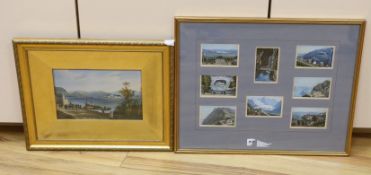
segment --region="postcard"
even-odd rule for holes
[[[200,91],[201,97],[216,97],[235,98],[237,95],[237,76],[221,75],[201,75],[201,84]]]
[[[290,127],[293,128],[317,128],[321,129],[322,128],[326,128],[327,119],[328,113],[328,108],[318,108],[298,107],[294,107],[292,108],[291,117],[291,122]]]
[[[278,118],[282,117],[283,103],[283,97],[281,96],[247,96],[246,99],[246,116],[249,117],[270,118]]]
[[[320,46],[302,45],[298,45],[296,48],[296,60],[295,67],[298,68],[325,69],[331,69],[333,68],[334,60],[334,56],[335,46]]]
[[[294,77],[293,94],[293,98],[300,99],[329,99],[331,90],[332,78],[330,77]]]
[[[278,81],[279,57],[279,48],[275,47],[267,48],[258,47],[257,49],[256,47],[255,69],[254,82],[257,83],[277,83]]]
[[[200,106],[199,117],[199,125],[202,127],[235,127],[236,125],[236,106]]]
[[[239,55],[239,45],[237,44],[201,44],[201,66],[206,67],[238,67]]]

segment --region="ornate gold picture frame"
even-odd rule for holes
[[[172,150],[171,125],[171,73],[170,47],[159,41],[127,41],[36,39],[14,39],[14,48],[22,105],[25,130],[28,150],[149,150],[168,151]]]
[[[334,19],[282,19],[215,17],[175,17],[175,122],[175,151],[182,153],[232,153],[314,155],[350,155],[351,139],[360,64],[366,22],[362,20]],[[204,62],[211,66],[199,66]],[[208,94],[209,98],[205,98],[203,94]],[[233,98],[221,98],[233,95]],[[234,62],[238,57],[238,65]],[[239,46],[237,51],[234,45]],[[230,76],[239,77],[234,79]]]

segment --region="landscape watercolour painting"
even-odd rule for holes
[[[143,119],[142,112],[141,78],[141,72],[136,70],[61,70],[55,69],[53,71],[55,94],[57,119],[122,119],[139,120]]]

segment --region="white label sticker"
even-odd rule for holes
[[[164,44],[168,46],[174,46],[174,40],[172,39],[167,39],[169,40],[164,40]]]
[[[266,142],[253,138],[247,138],[246,141],[246,146],[251,147],[257,147],[262,148],[269,147],[273,144],[272,143]]]

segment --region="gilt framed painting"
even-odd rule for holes
[[[175,22],[176,55],[175,64],[175,151],[185,153],[240,153],[318,155],[349,155],[358,79],[365,25],[365,20],[317,19],[267,19],[200,17],[176,17]]]
[[[66,150],[160,150],[167,151],[172,150],[170,101],[171,97],[170,47],[160,42],[85,40],[21,39],[15,39],[14,43],[20,91],[22,103],[24,122],[28,150],[47,150],[51,149]]]

